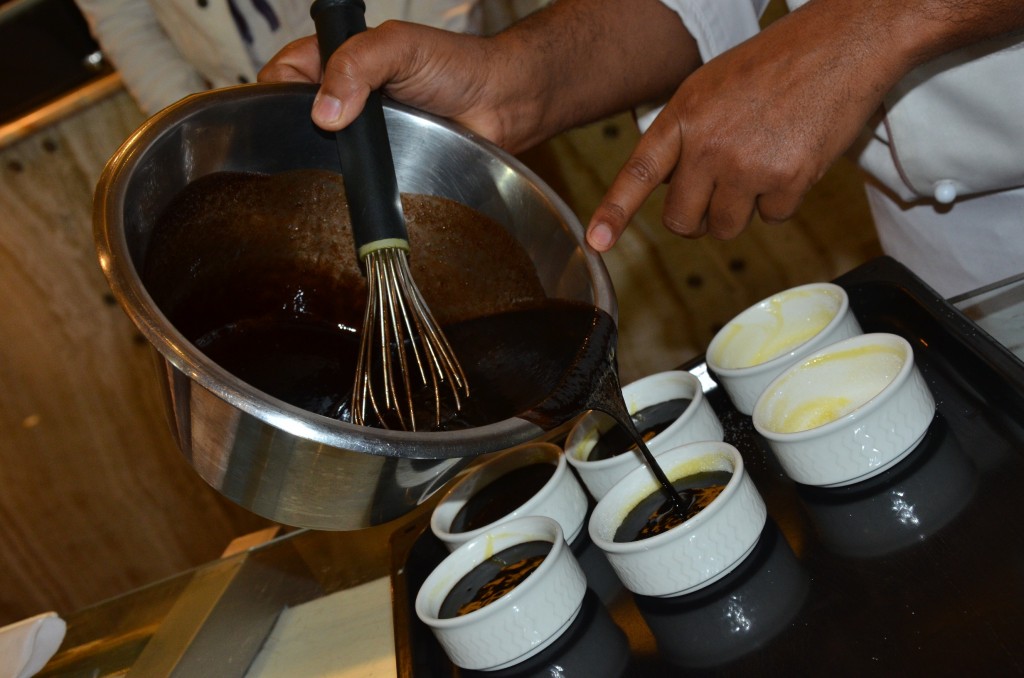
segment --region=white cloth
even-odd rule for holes
[[[885,98],[885,113],[856,149],[858,162],[885,190],[869,187],[868,196],[883,249],[908,266],[944,296],[952,296],[1024,271],[1024,134],[1024,90],[1019,79],[1024,70],[1024,36],[1016,34],[952,52],[909,73]],[[758,31],[755,23],[767,4],[764,0],[661,0],[675,11],[696,39],[705,62]],[[935,199],[941,193],[956,200],[948,206]],[[807,0],[788,0],[793,9]],[[654,118],[648,113],[640,122],[647,123]]]
[[[48,612],[0,628],[0,678],[28,678],[38,673],[55,654],[63,641],[66,630],[66,622],[55,613]]]
[[[252,0],[232,0],[252,38],[251,44],[244,40],[227,0],[75,0],[103,52],[119,71],[126,87],[146,114],[152,114],[185,96],[202,90],[255,81],[259,68],[282,47],[294,40],[316,32],[309,14],[311,0],[266,0],[272,19]],[[459,31],[472,30],[475,2],[470,0],[366,0],[367,26],[375,26],[387,19],[401,19]]]
[[[663,0],[664,3],[675,11],[697,43],[702,59],[706,62],[756,34],[759,30],[759,19],[769,3],[769,0]]]
[[[879,239],[884,251],[892,254],[933,287],[942,297],[949,298],[1024,272],[1024,189],[1019,188],[996,192],[982,196],[969,196],[945,207],[932,201],[904,203],[869,183],[867,187],[868,201],[878,228]]]

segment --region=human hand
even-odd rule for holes
[[[679,88],[642,138],[612,184],[588,225],[588,242],[600,252],[611,248],[642,204],[660,183],[668,182],[662,222],[667,229],[685,237],[733,238],[747,227],[756,209],[766,222],[777,223],[791,217],[811,187],[856,138],[900,74],[876,52],[878,45],[864,32],[878,28],[841,20],[834,8],[848,3],[824,3],[805,7],[777,21],[756,36],[698,68]]]
[[[371,90],[381,89],[392,98],[417,108],[455,121],[500,145],[515,145],[502,109],[505,99],[496,87],[498,69],[490,67],[491,57],[486,38],[449,32],[421,25],[396,21],[389,21],[348,39],[331,57],[321,75],[320,56],[315,36],[300,39],[283,48],[259,73],[259,81],[322,82],[311,113],[314,122],[324,130],[334,131],[347,126],[361,111]]]
[[[326,130],[338,130],[352,121],[360,112],[370,90],[381,89],[393,99],[462,124],[515,154],[565,130],[648,101],[663,100],[699,61],[695,43],[672,11],[658,0],[632,0],[629,12],[623,13],[621,0],[558,0],[533,13],[491,38],[452,33],[394,20],[349,38],[331,57],[324,72],[322,86],[312,114],[315,122]],[[315,38],[307,38],[288,45],[260,71],[259,81],[320,82],[321,63]],[[636,49],[636,44],[658,45],[658,49]]]

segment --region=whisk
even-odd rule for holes
[[[352,423],[367,425],[373,416],[382,427],[417,431],[417,410],[433,409],[433,427],[440,426],[446,403],[457,412],[470,393],[465,374],[452,348],[414,282],[408,263],[409,242],[380,93],[373,91],[359,117],[336,136],[349,206],[356,250],[366,277],[368,294],[351,403]],[[311,8],[323,65],[344,40],[365,30],[365,4],[360,0],[316,0]]]

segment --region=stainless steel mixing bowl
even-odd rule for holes
[[[540,428],[518,417],[458,432],[412,433],[362,428],[308,412],[269,396],[227,373],[185,339],[158,308],[139,277],[155,223],[165,206],[190,181],[213,172],[227,170],[273,173],[298,168],[340,169],[335,141],[311,124],[309,113],[316,88],[295,84],[254,84],[201,93],[187,98],[146,121],[110,159],[95,190],[94,225],[100,264],[118,301],[157,352],[159,375],[173,433],[183,455],[202,477],[225,496],[256,513],[280,523],[311,528],[342,530],[363,528],[395,519],[424,501],[476,455],[503,450],[544,435]],[[477,209],[503,225],[529,253],[548,296],[590,302],[616,317],[613,287],[598,255],[584,246],[583,230],[576,217],[542,180],[513,157],[459,127],[407,107],[388,102],[385,112],[401,191],[442,196]]]

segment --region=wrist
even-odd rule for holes
[[[973,43],[1024,28],[1024,4],[1017,0],[864,0],[854,3],[843,0],[810,0],[801,11],[818,14],[825,22],[824,26],[844,26],[843,33],[853,49],[862,51],[866,65],[876,69],[881,80],[893,84],[914,68],[941,55]]]
[[[644,104],[659,103],[668,99],[680,84],[701,62],[696,43],[675,12],[658,0],[558,0],[496,35],[491,46],[496,57],[501,56],[503,79],[492,78],[508,132],[508,146],[518,152],[562,132]]]
[[[558,36],[551,36],[544,29],[549,28],[528,25],[529,20],[500,33],[490,40],[489,49],[496,66],[488,70],[487,86],[491,93],[488,98],[495,102],[495,111],[500,121],[503,139],[502,146],[514,153],[526,150],[578,124],[579,107],[572,103],[593,99],[593,91],[576,92],[573,84],[581,81],[580,73],[573,73],[573,53],[559,53],[560,46],[553,44]],[[565,31],[564,27],[558,26],[558,33]]]

